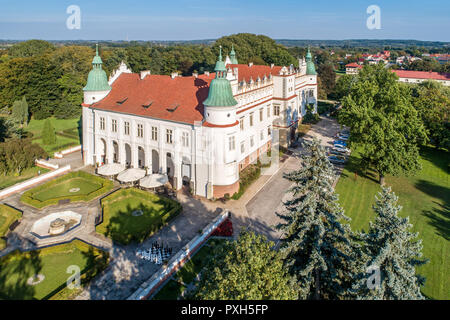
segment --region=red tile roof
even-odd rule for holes
[[[345,67],[350,68],[363,68],[362,66],[356,63],[350,63],[346,65],[345,66]]]
[[[282,68],[281,66],[274,66],[272,69],[270,66],[262,65],[254,65],[250,66],[246,64],[231,64],[226,66],[232,68],[230,69],[238,68],[238,81],[240,82],[244,79],[248,82],[252,78],[255,82],[258,76],[263,80],[264,75],[269,76],[270,73],[273,76],[279,75],[279,73]]]
[[[393,70],[391,71],[395,73],[401,78],[406,78],[423,79],[444,80],[450,81],[450,73],[443,73],[423,71],[400,70]]]
[[[186,77],[177,77],[173,79],[169,76],[161,75],[148,75],[141,81],[140,75],[135,73],[123,73],[112,85],[112,90],[105,98],[98,102],[91,105],[92,108],[111,111],[143,116],[159,119],[192,124],[196,121],[203,121],[203,101],[208,97],[209,84],[216,74],[212,73],[209,76],[201,75],[197,78],[192,76]]]

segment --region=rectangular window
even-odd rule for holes
[[[263,109],[262,107],[259,111],[259,116],[261,123],[263,120]]]
[[[242,141],[241,144],[241,152],[242,154],[245,153],[245,141]]]
[[[250,139],[250,147],[252,148],[254,145],[254,136],[251,136]]]
[[[235,149],[235,138],[234,136],[230,136],[229,139],[229,151],[234,151]]]
[[[264,130],[261,130],[260,133],[260,139],[261,141],[264,140]]]
[[[244,118],[242,118],[239,120],[240,124],[240,130],[243,131],[244,129]]]
[[[104,117],[100,117],[100,130],[105,130],[105,119]]]
[[[183,147],[189,147],[189,134],[187,132],[183,132],[182,135],[182,143]]]
[[[250,113],[250,126],[253,126],[253,113]]]
[[[274,105],[274,116],[279,116],[280,114],[280,106],[278,105]]]
[[[143,126],[142,124],[138,124],[137,127],[137,136],[141,138],[143,137]]]
[[[117,132],[117,120],[112,120],[112,132]]]
[[[271,135],[271,129],[270,125],[267,129],[268,137],[272,136]]]
[[[173,130],[169,129],[166,129],[166,141],[168,144],[172,144],[173,142]]]
[[[271,105],[267,106],[267,118],[270,118],[271,114],[270,110],[270,106]]]
[[[152,140],[157,141],[158,139],[158,128],[153,126],[152,127]]]
[[[125,135],[129,135],[130,133],[130,123],[128,122],[124,122],[124,133]]]

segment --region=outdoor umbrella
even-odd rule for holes
[[[125,165],[117,163],[109,163],[111,164],[106,164],[98,168],[97,171],[98,174],[106,176],[110,176],[118,174],[126,169],[125,166]]]
[[[139,181],[140,186],[146,188],[156,188],[164,185],[168,182],[168,178],[166,174],[153,174],[146,176]]]
[[[145,169],[131,168],[121,172],[117,177],[117,179],[118,181],[127,183],[136,181],[144,177],[146,173]]]

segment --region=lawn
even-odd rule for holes
[[[113,188],[113,182],[109,180],[80,171],[71,172],[25,192],[21,197],[21,201],[37,208],[42,208],[47,206],[56,204],[61,200],[70,200],[71,202],[84,201],[90,201],[99,196],[105,193]]]
[[[214,248],[229,240],[218,238],[213,238],[208,240],[180,270],[174,275],[173,279],[169,280],[160,291],[158,291],[152,299],[155,300],[176,300],[186,288],[188,284],[192,282],[203,268],[206,266],[207,262],[211,259],[214,254]]]
[[[22,217],[22,213],[19,211],[3,204],[0,204],[0,250],[3,250],[6,246],[6,240],[1,238],[5,236],[8,231],[11,224]]]
[[[141,242],[151,235],[156,232],[171,219],[181,212],[181,205],[176,201],[134,188],[121,189],[106,197],[101,201],[103,212],[103,222],[96,226],[96,231],[109,237],[115,241],[125,245],[131,242]]]
[[[23,253],[17,250],[1,258],[0,259],[0,299],[28,300],[31,299],[50,299],[57,293],[61,297],[68,297],[71,290],[66,287],[66,281],[74,273],[68,273],[67,268],[73,264],[79,267],[82,275],[81,280],[82,285],[86,284],[97,274],[106,267],[108,260],[108,254],[77,240],[75,240],[69,243]],[[45,277],[42,282],[35,285],[31,285],[27,284],[27,279],[37,274],[41,274]]]
[[[422,291],[427,297],[435,299],[450,299],[450,280],[448,267],[450,263],[450,192],[449,173],[450,153],[427,147],[421,150],[421,162],[423,169],[413,177],[386,177],[386,184],[392,186],[393,190],[399,198],[399,203],[403,208],[399,214],[403,216],[409,216],[415,232],[419,232],[419,236],[423,241],[423,255],[431,261],[417,270],[428,279]],[[337,185],[336,190],[347,215],[352,218],[351,225],[354,230],[366,229],[370,220],[373,220],[375,214],[371,208],[375,200],[375,196],[380,190],[376,175],[371,171],[365,177],[357,169],[357,155],[352,154],[350,161],[343,173]],[[359,173],[355,177],[355,171]]]
[[[57,135],[57,139],[55,144],[51,145],[44,145],[41,138],[40,138],[45,120],[38,120],[32,119],[29,123],[25,130],[33,134],[33,142],[39,144],[51,157],[54,152],[63,150],[80,144],[80,135],[79,130],[80,118],[72,119],[63,119],[49,118],[54,128]]]
[[[0,190],[9,187],[13,185],[24,181],[32,178],[36,176],[38,176],[39,170],[41,174],[45,173],[51,170],[35,166],[30,168],[29,168],[22,171],[20,175],[17,176],[13,174],[7,175],[5,176],[1,175],[0,182]]]

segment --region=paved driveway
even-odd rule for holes
[[[247,215],[246,222],[250,229],[263,234],[270,240],[277,242],[282,234],[273,227],[282,221],[274,212],[281,213],[285,211],[282,202],[288,199],[291,195],[286,192],[292,185],[291,182],[283,178],[283,173],[292,171],[299,168],[301,159],[301,149],[299,148],[295,154],[288,159],[275,175],[274,174],[246,205]],[[314,137],[318,138],[324,146],[331,146],[335,136],[340,128],[335,119],[323,117],[319,123],[313,126],[305,137],[305,140],[310,140]]]

